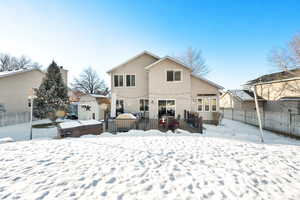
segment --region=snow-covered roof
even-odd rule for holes
[[[9,76],[16,75],[22,73],[28,72],[36,70],[41,72],[44,73],[42,70],[36,68],[33,68],[29,69],[24,69],[9,71],[0,72],[0,78]]]
[[[78,127],[84,125],[96,125],[101,124],[103,123],[95,120],[82,120],[80,121],[72,121],[64,122],[59,124],[60,128],[65,129]]]
[[[109,97],[105,95],[93,94],[88,94],[91,96],[97,98],[107,98]]]

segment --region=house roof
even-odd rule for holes
[[[37,70],[38,71],[42,73],[44,73],[43,71],[37,68],[32,68],[30,69],[23,69],[19,70],[9,71],[0,72],[0,78],[5,77],[11,76],[23,73]]]
[[[191,71],[192,69],[182,62],[177,59],[174,58],[169,56],[166,56],[157,61],[145,67],[146,70],[148,70],[152,67],[165,60],[170,60],[174,62]],[[194,74],[191,74],[192,76],[209,84],[219,89],[223,89],[223,87],[204,78]]]
[[[146,54],[147,55],[149,55],[153,57],[153,58],[160,59],[160,57],[152,53],[147,51],[144,51],[135,56],[120,64],[114,67],[108,71],[107,72],[107,73],[111,73],[113,71],[126,64],[139,57]]]
[[[225,88],[207,79],[194,74],[191,74],[191,76],[192,76],[209,84],[219,89],[223,89]]]
[[[280,98],[280,101],[300,101],[300,97],[298,96],[294,96],[296,97],[284,97]]]
[[[166,56],[153,63],[145,67],[146,70],[148,70],[152,67],[165,60],[170,60],[178,64],[191,71],[191,68],[189,67],[188,66],[177,59],[173,58],[169,56]]]
[[[291,79],[299,78],[300,80],[300,68],[295,69],[286,71],[276,72],[278,73],[273,73],[261,76],[255,79],[251,80],[246,83],[246,85],[253,85],[258,84],[271,82],[278,81],[283,81]]]
[[[255,99],[254,97],[254,93],[252,91],[248,90],[241,90],[237,89],[235,90],[228,90],[224,95],[227,93],[229,93],[241,101],[254,101]],[[261,101],[261,100],[265,100],[259,96],[256,98]]]

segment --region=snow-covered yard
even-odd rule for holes
[[[273,144],[265,144],[255,143],[258,139],[258,132],[257,128],[225,120],[223,126],[218,127],[208,126],[204,135],[183,133],[179,134],[167,133],[161,133],[157,131],[133,131],[116,135],[106,133],[100,136],[57,140],[37,140],[0,144],[0,199],[122,199],[281,199],[300,199],[300,148],[297,141],[266,132],[266,140],[275,139]],[[253,133],[256,136],[248,136]]]

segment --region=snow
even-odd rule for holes
[[[8,137],[3,137],[5,138],[0,138],[0,144],[11,142],[15,142],[14,141],[12,138]]]
[[[105,95],[93,94],[88,94],[91,96],[97,98],[107,98],[109,97]]]
[[[254,100],[254,98],[248,94],[248,93],[243,90],[230,90],[230,92],[234,95],[238,97],[242,100],[245,101],[250,100]]]
[[[10,71],[6,71],[0,72],[0,78],[3,77],[9,76],[25,72],[34,71],[32,70],[37,70],[41,71],[41,70],[33,68],[28,68],[30,69],[22,69]]]
[[[8,126],[0,127],[0,138],[5,137],[10,137],[17,141],[29,140],[30,136],[30,124],[28,123],[24,123],[22,124],[12,125]],[[50,128],[33,128],[32,131],[33,139],[40,139],[44,138],[50,139],[48,138],[53,138],[57,137],[57,128],[54,126]]]
[[[60,123],[59,126],[60,128],[65,129],[78,127],[84,125],[96,125],[101,124],[103,123],[95,120],[80,120],[78,121],[71,121]]]
[[[186,134],[162,133],[156,130],[144,131],[133,130],[128,133],[113,135],[108,133],[92,138],[75,138],[56,140],[39,140],[2,144],[0,150],[0,199],[102,199],[223,199],[300,199],[300,147],[293,145],[264,144],[204,136],[200,134]]]
[[[250,125],[245,124],[241,122],[231,120],[227,119],[223,119],[220,126],[208,125],[204,125],[205,129],[204,132],[204,136],[209,137],[215,137],[228,139],[233,140],[231,139],[248,142],[260,143],[260,132],[258,128],[258,127]],[[265,144],[283,144],[296,145],[300,146],[300,140],[298,140],[286,137],[273,133],[274,132],[263,130],[264,136]]]
[[[124,113],[119,115],[118,115],[116,119],[136,119],[136,118],[133,114],[129,113]]]

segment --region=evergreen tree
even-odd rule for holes
[[[67,111],[69,102],[68,97],[68,91],[67,87],[63,81],[59,66],[53,61],[48,68],[45,76],[40,86],[36,91],[36,97],[34,100],[34,116],[40,118],[48,118],[54,122],[58,117],[57,115],[58,111]]]

